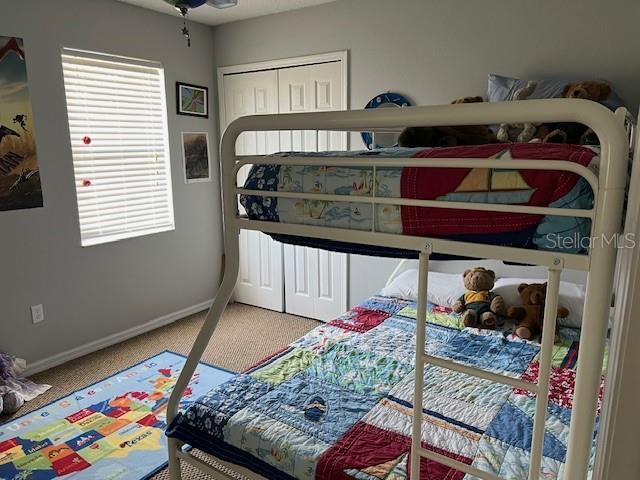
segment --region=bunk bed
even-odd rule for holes
[[[587,219],[592,238],[610,238],[621,230],[630,151],[626,109],[613,112],[596,103],[572,98],[486,104],[470,104],[383,110],[252,116],[238,119],[227,128],[221,146],[225,260],[223,282],[182,371],[168,405],[169,471],[171,480],[181,479],[181,459],[218,478],[430,478],[533,479],[561,474],[565,479],[583,480],[593,466],[594,429],[602,393],[602,373],[616,258],[615,246],[609,242],[594,242],[583,252],[531,248],[531,244],[469,236],[439,236],[381,228],[374,215],[365,230],[316,222],[311,224],[264,214],[263,207],[272,205],[273,199],[362,204],[374,212],[381,206],[452,212],[467,211],[536,216],[538,222],[548,216]],[[275,355],[204,397],[184,413],[178,411],[183,393],[235,287],[239,265],[239,229],[259,230],[286,241],[341,251],[419,258],[418,298],[415,303],[377,296],[331,323],[313,331],[284,352]],[[598,174],[584,161],[573,159],[571,152],[558,156],[541,147],[510,158],[486,152],[480,157],[455,150],[438,155],[354,155],[349,152],[327,156],[294,154],[242,157],[235,154],[236,139],[244,131],[304,130],[369,131],[417,126],[517,123],[579,122],[593,129],[600,141]],[[490,169],[529,172],[555,171],[558,177],[583,179],[592,190],[592,206],[581,208],[551,205],[550,198],[535,204],[459,202],[454,199],[377,196],[375,187],[365,195],[296,191],[237,184],[238,170],[243,166],[302,166],[371,169],[373,178],[384,168],[413,168],[420,172],[457,169]],[[451,315],[426,302],[429,261],[435,254],[493,259],[548,268],[548,283],[542,336],[539,343],[508,339],[496,332],[447,332],[431,317],[435,314]],[[457,421],[431,409],[433,382],[453,374],[462,379],[477,379],[484,387],[523,392],[532,418],[525,449],[531,456],[511,471],[492,471],[490,461],[483,462],[425,443],[426,415],[455,425]],[[333,371],[333,385],[348,381],[352,373],[382,372],[385,380],[359,379],[363,389],[378,394],[370,405],[368,396],[338,392],[345,409],[357,409],[356,421],[367,415],[369,421],[340,427],[346,416],[326,417],[328,405],[302,385],[290,385],[290,376],[269,379],[275,363],[291,359],[293,347],[315,345],[314,358],[334,362],[328,355],[351,354],[350,348],[367,338],[365,348],[383,348],[392,361],[380,363],[380,356],[353,363],[351,371]],[[587,291],[570,409],[560,414],[549,409],[558,386],[552,384],[558,353],[554,340],[560,274],[566,268],[587,272]],[[243,410],[242,398],[263,413],[272,407],[290,419],[288,430],[307,431],[308,448],[295,451],[301,461],[288,469],[260,458],[258,448],[283,454],[282,432],[260,436],[266,429],[259,423],[268,417],[258,415],[238,420],[233,431],[229,420]],[[393,399],[409,418],[402,435],[379,428],[367,436],[360,429],[374,428],[377,404],[390,400],[391,389],[405,393]],[[459,352],[480,336],[507,348],[509,364],[524,362],[517,368],[497,368],[498,352],[486,362],[472,362]],[[545,427],[548,417],[554,420],[567,442],[560,471],[546,466],[551,440]],[[383,474],[379,465],[353,461],[395,444],[403,446],[393,467]],[[276,400],[287,387],[308,398],[295,414],[285,410],[293,406]],[[239,215],[238,198],[260,205],[253,215]],[[193,453],[189,445],[218,458],[210,463]],[[308,358],[296,358],[299,364],[293,375],[314,364]],[[198,409],[214,409],[211,416],[197,425]],[[358,308],[381,315],[357,319]],[[535,357],[537,371],[524,374],[523,369]],[[387,319],[406,326],[384,330]],[[243,452],[237,447],[253,440],[257,443]],[[229,434],[240,436],[234,447],[226,438]],[[306,415],[308,425],[297,424],[296,416]],[[331,397],[332,381],[321,385]],[[464,432],[481,434],[485,426]],[[468,435],[462,434],[458,443],[461,449]],[[415,343],[403,350],[401,341]],[[282,389],[268,389],[269,381]],[[398,334],[409,324],[407,335]],[[390,422],[389,417],[378,417],[381,422]],[[450,348],[454,337],[458,350]],[[315,442],[327,444],[319,450]],[[374,361],[373,371],[365,365]]]

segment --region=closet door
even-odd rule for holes
[[[284,245],[285,278],[285,292],[286,312],[326,321],[332,320],[345,311],[347,307],[347,255],[299,246]],[[341,62],[329,63],[282,69],[278,71],[279,81],[279,113],[328,111],[346,109],[346,100],[343,91]],[[346,133],[340,132],[312,131],[288,131],[280,133],[280,147],[282,151],[306,151],[343,150],[347,148]]]
[[[269,236],[259,232],[242,230],[240,234],[240,268],[238,281],[234,295],[235,301],[278,311],[284,311],[282,244],[273,240]],[[228,75],[223,78],[224,96],[224,127],[237,118],[244,115],[278,113],[278,76],[276,70],[265,71]],[[242,132],[237,141],[236,148],[238,155],[260,155],[274,153],[280,150],[278,132]],[[238,184],[243,184],[247,177],[250,166],[245,166],[239,171]],[[240,212],[244,213],[243,207],[239,205]]]

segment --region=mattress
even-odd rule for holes
[[[413,402],[416,305],[411,301],[376,295],[329,323],[321,325],[282,350],[207,393],[174,420],[166,434],[271,479],[374,480],[399,480],[409,478],[408,466]],[[507,479],[527,479],[535,402],[530,393],[428,364],[425,371],[422,447]],[[457,313],[429,304],[427,315],[426,353],[529,381],[537,379],[539,344],[513,337],[508,326],[499,331],[462,328]],[[544,443],[541,479],[562,478],[572,406],[579,331],[563,327],[553,350],[553,364]],[[433,461],[422,459],[421,480],[458,480],[472,478]]]
[[[597,169],[598,157],[595,149],[573,145],[542,144],[493,144],[479,146],[421,149],[396,148],[356,152],[282,153],[275,156],[368,157],[388,157],[441,158],[446,165],[447,157],[513,159],[514,169],[475,169],[390,167],[360,167],[346,168],[340,167],[289,165],[253,165],[244,185],[244,189],[285,192],[322,193],[345,195],[345,202],[336,202],[244,195],[240,199],[250,219],[358,230],[433,237],[488,244],[576,253],[584,253],[582,238],[588,238],[591,225],[589,219],[569,217],[388,205],[348,202],[349,195],[373,196],[384,197],[466,202],[493,203],[583,209],[593,206],[593,193],[587,181],[570,172],[522,170],[517,168],[518,159],[550,160],[564,160]],[[272,235],[282,241],[350,253],[364,253],[397,257],[413,257],[416,253],[324,240],[278,235]]]

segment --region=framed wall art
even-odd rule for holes
[[[182,139],[183,155],[185,183],[190,183],[207,182],[211,181],[211,174],[209,156],[209,144],[208,133],[204,132],[182,132]]]
[[[177,107],[177,114],[184,115],[208,118],[208,87],[197,86],[179,82],[176,83]]]

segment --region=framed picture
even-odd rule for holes
[[[198,116],[196,117],[208,118],[208,88],[199,86],[176,82],[177,106],[177,114],[181,115]]]
[[[211,176],[209,156],[209,144],[208,133],[204,132],[182,132],[183,159],[184,165],[185,183],[207,182],[211,181]]]

